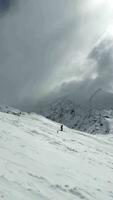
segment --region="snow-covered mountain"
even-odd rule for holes
[[[100,133],[104,134],[108,133],[112,133],[112,131],[110,128],[109,120],[113,118],[113,109],[111,108],[107,109],[103,108],[99,109],[99,106],[95,107],[95,104],[91,104],[89,101],[85,101],[84,104],[75,103],[74,99],[68,96],[67,98],[66,96],[56,99],[44,106],[44,104],[39,112],[46,117],[54,121],[62,123],[66,125],[71,128],[90,133],[94,133],[95,134]]]
[[[72,130],[64,126],[64,132],[56,132],[60,128],[60,124],[51,121],[39,115],[32,113],[29,114],[25,113],[21,113],[17,115],[12,112],[8,113],[5,107],[5,112],[0,112],[0,200],[72,200],[112,200],[113,198],[113,134],[105,135],[89,135],[83,132]],[[113,125],[112,121],[110,125]]]

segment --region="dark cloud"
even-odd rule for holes
[[[6,10],[10,7],[11,1],[12,0],[0,0],[0,10]]]
[[[17,2],[17,0],[0,0],[0,17],[3,17],[6,13],[7,12],[12,8],[14,8]]]

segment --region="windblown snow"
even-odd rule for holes
[[[105,135],[88,135],[87,133],[81,132],[64,127],[64,132],[56,132],[60,128],[60,124],[51,121],[39,115],[32,113],[29,114],[25,113],[19,113],[14,110],[12,112],[6,113],[0,112],[0,200],[82,200],[113,200],[113,134]]]

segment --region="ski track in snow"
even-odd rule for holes
[[[60,125],[45,118],[39,115],[33,114],[25,114],[18,116],[12,114],[8,114],[0,112],[0,200],[82,200],[113,200],[113,134],[105,135],[90,135],[86,133],[77,131],[64,127],[64,132],[56,133]]]

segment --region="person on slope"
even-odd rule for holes
[[[60,128],[61,129],[56,132],[58,133],[59,131],[63,131],[63,124],[61,124]]]
[[[63,124],[61,124],[61,128],[60,131],[63,131]]]

